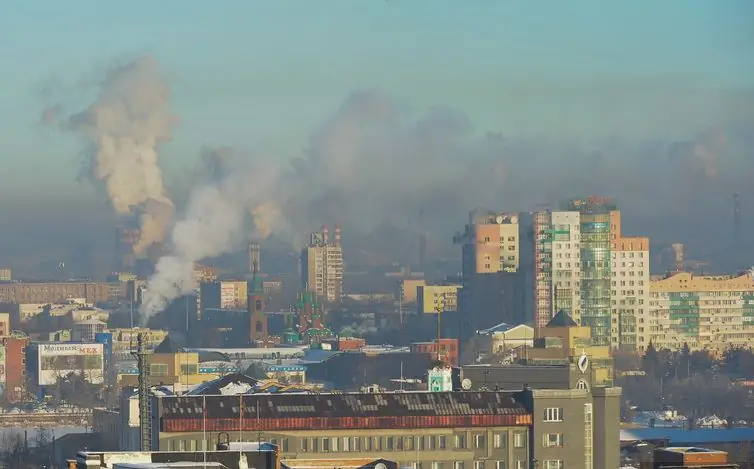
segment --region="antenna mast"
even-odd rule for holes
[[[734,246],[738,247],[740,240],[740,227],[741,223],[740,214],[741,208],[739,194],[734,192],[733,197],[733,218],[734,240]]]
[[[151,451],[151,413],[150,376],[149,352],[144,345],[145,338],[143,333],[139,333],[137,337],[137,348],[134,354],[137,359],[138,369],[138,393],[139,407],[140,429],[141,451]]]

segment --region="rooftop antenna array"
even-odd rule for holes
[[[141,451],[151,451],[151,420],[152,414],[151,409],[150,376],[150,362],[149,358],[150,352],[146,347],[145,343],[146,339],[144,333],[138,333],[137,340],[136,351],[131,353],[137,358],[138,372],[138,395],[140,427]]]

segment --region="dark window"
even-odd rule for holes
[[[257,321],[255,325],[255,328],[256,332],[260,333],[263,332],[263,326],[262,321]]]

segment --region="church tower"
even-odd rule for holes
[[[249,315],[250,323],[249,338],[251,343],[266,342],[268,338],[268,329],[267,318],[264,312],[265,307],[264,300],[264,294],[262,280],[259,271],[258,263],[256,260],[253,265],[253,271],[252,278],[247,287],[248,291],[248,303],[247,308]]]

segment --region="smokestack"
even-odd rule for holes
[[[324,244],[329,244],[329,230],[327,225],[323,225],[322,228],[322,232],[323,240]]]
[[[257,270],[261,270],[261,264],[260,247],[259,243],[251,242],[249,245],[249,273],[254,273],[256,268]]]
[[[734,241],[734,245],[738,247],[740,240],[740,224],[741,226],[740,213],[741,210],[739,194],[734,192],[733,199],[733,219]]]
[[[672,249],[674,253],[675,257],[675,268],[678,273],[684,270],[684,245],[680,243],[672,243]]]
[[[426,272],[425,271],[426,253],[426,234],[422,232],[419,237],[419,268],[422,273]]]
[[[334,245],[336,246],[340,246],[341,242],[341,228],[340,226],[337,222],[334,227]]]

